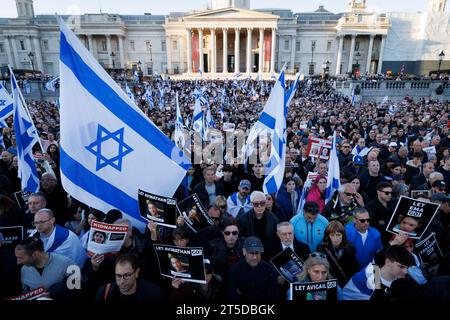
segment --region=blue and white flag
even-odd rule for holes
[[[166,197],[172,197],[190,166],[190,161],[163,132],[159,130],[129,98],[116,82],[112,79],[63,21],[59,19],[61,32],[60,41],[60,59],[61,91],[60,98],[61,132],[60,155],[61,178],[64,189],[76,199],[92,207],[105,212],[115,208],[119,210],[136,226],[143,232],[147,222],[141,218],[139,213],[138,196],[139,189]]]
[[[206,104],[206,100],[203,95],[201,91],[197,89],[195,89],[194,94],[195,99],[196,99],[194,107],[193,119],[192,119],[194,131],[198,132],[203,137],[204,128],[203,121],[204,113],[202,109],[202,105]]]
[[[207,140],[207,136],[208,132],[211,128],[215,128],[215,124],[211,114],[211,111],[209,105],[206,111],[205,119],[205,123],[204,127],[206,128],[204,132],[204,140]]]
[[[149,104],[149,109],[153,109],[154,107],[153,95],[152,92],[148,86],[144,94],[145,98]]]
[[[174,141],[178,146],[178,147],[182,148],[183,147],[185,143],[184,134],[184,127],[183,118],[182,118],[180,109],[179,105],[178,92],[176,94],[176,120],[175,124]]]
[[[0,125],[3,125],[3,127],[7,127],[6,120],[13,112],[14,110],[13,104],[13,100],[11,96],[6,89],[4,85],[0,84]]]
[[[354,106],[355,104],[355,88],[353,88],[351,96],[351,106]]]
[[[234,78],[237,79],[242,76],[242,73],[240,72],[238,72],[234,74]]]
[[[128,88],[128,84],[126,82],[125,89],[126,93],[129,98],[133,103],[134,104],[136,105],[136,101],[134,96],[129,87]]]
[[[165,106],[165,92],[164,87],[160,87],[162,88],[159,88],[159,92],[160,94],[158,106],[160,110],[163,110]]]
[[[190,122],[189,115],[187,115],[185,121],[185,127],[189,129],[190,125]]]
[[[0,123],[0,146],[3,148],[0,150],[5,150],[6,148],[5,144],[4,143],[3,134],[3,130],[4,126]]]
[[[23,80],[23,86],[26,93],[26,94],[30,94],[31,92],[31,83],[30,85],[29,81],[25,80],[24,82]]]
[[[334,131],[333,136],[332,144],[330,153],[330,157],[328,165],[327,187],[326,190],[325,203],[327,203],[331,198],[336,190],[338,190],[340,186],[340,173],[339,162],[337,154],[336,143],[336,131]]]
[[[60,77],[58,76],[54,78],[49,81],[45,84],[45,88],[46,90],[55,92],[56,91],[56,87],[55,86],[58,81],[59,81]]]
[[[11,76],[11,87],[13,96],[14,112],[14,130],[16,138],[18,162],[18,176],[21,180],[21,187],[22,191],[35,192],[39,191],[39,180],[33,156],[32,149],[35,144],[39,142],[39,136],[31,118],[24,105],[24,101],[12,70],[10,68]]]

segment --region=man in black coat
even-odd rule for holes
[[[224,188],[220,182],[214,181],[215,177],[215,171],[212,167],[208,167],[203,170],[204,180],[196,185],[193,189],[192,193],[196,193],[205,207],[215,204],[215,198],[219,195],[224,195]]]

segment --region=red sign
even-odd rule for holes
[[[328,160],[330,156],[330,153],[332,145],[332,141],[326,139],[322,139],[315,137],[311,137],[309,140],[307,150],[307,156],[315,158],[319,158],[324,160]]]

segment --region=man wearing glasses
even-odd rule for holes
[[[343,140],[338,154],[339,165],[342,169],[344,167],[352,161],[353,156],[351,153],[351,147],[350,143],[346,140]]]
[[[355,199],[357,193],[355,187],[350,183],[346,183],[341,185],[337,194],[333,196],[329,202],[326,205],[323,211],[323,216],[329,220],[334,220],[338,219],[345,225],[350,219],[354,210],[359,207]]]
[[[126,301],[138,300],[157,301],[162,301],[162,293],[160,288],[153,283],[141,280],[138,279],[140,270],[138,259],[134,254],[123,254],[117,258],[115,265],[115,275],[116,281],[108,284],[101,287],[97,293],[96,298],[97,301],[105,300]]]
[[[368,211],[364,208],[358,208],[354,210],[354,222],[350,223],[346,225],[346,232],[348,241],[354,246],[356,259],[360,268],[366,267],[374,258],[377,252],[383,248],[380,232],[374,228],[370,226],[370,217]]]
[[[391,238],[391,234],[387,233],[385,230],[387,224],[392,215],[395,208],[395,204],[392,200],[392,185],[388,182],[380,182],[377,186],[377,198],[372,199],[368,204],[367,207],[374,221],[372,225],[379,231],[382,236],[382,240],[383,244],[387,244]]]
[[[277,217],[271,212],[266,210],[266,197],[264,193],[260,191],[253,191],[250,197],[253,209],[242,215],[237,218],[238,223],[243,237],[255,236],[261,239],[265,249],[263,259],[271,259],[277,252],[277,239],[276,235],[277,225],[279,221]]]

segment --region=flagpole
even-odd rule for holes
[[[38,132],[34,124],[34,122],[30,112],[29,111],[26,103],[21,91],[19,87],[17,87],[17,90],[19,94],[19,97],[24,108],[31,122],[31,124],[33,128],[37,135],[38,139],[37,139],[43,155],[44,155],[45,152],[43,147],[41,143],[41,140],[38,134]],[[53,170],[44,156],[44,163],[46,171],[52,173],[54,176],[55,174]],[[12,69],[10,65],[8,63],[8,67],[11,75],[12,77],[14,74]]]

